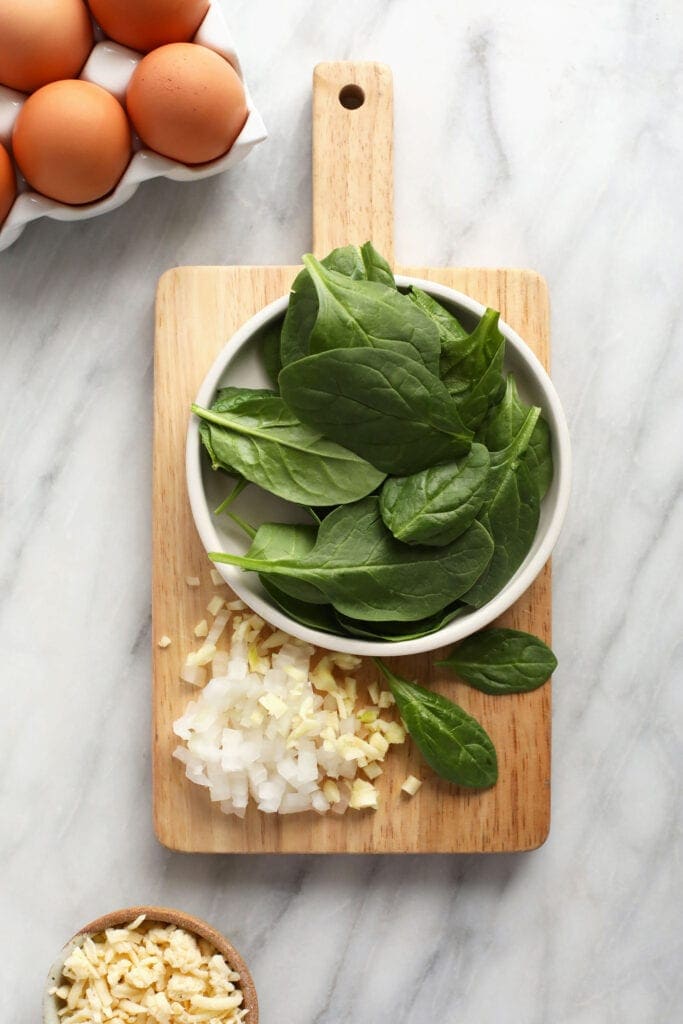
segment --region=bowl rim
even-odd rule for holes
[[[240,585],[240,571],[237,567],[215,562],[215,567],[235,593],[254,611],[272,625],[321,648],[363,656],[398,657],[430,652],[462,640],[487,626],[512,606],[538,576],[557,542],[566,515],[571,489],[571,444],[568,426],[560,399],[549,375],[534,352],[506,322],[502,320],[498,324],[506,340],[525,364],[538,385],[553,424],[553,433],[556,443],[554,474],[557,481],[557,495],[554,509],[537,550],[527,565],[519,569],[502,590],[484,606],[455,620],[428,636],[395,642],[370,641],[323,632],[297,623],[265,599],[250,593],[246,596]],[[289,293],[265,306],[250,318],[228,339],[211,366],[198,391],[195,404],[208,406],[228,365],[265,325],[285,312],[289,301]],[[194,521],[205,551],[219,550],[221,545],[211,517],[202,482],[202,457],[197,417],[190,415],[186,446],[186,472],[188,493]],[[416,286],[432,295],[481,317],[487,307],[466,294],[433,281],[404,275],[395,275],[398,287]]]
[[[131,923],[143,914],[148,921],[174,925],[207,940],[225,960],[228,965],[240,975],[239,989],[243,994],[245,1008],[249,1011],[247,1020],[252,1024],[258,1024],[259,1012],[257,995],[252,976],[244,960],[234,947],[223,935],[202,919],[173,908],[143,905],[116,910],[102,916],[84,926],[62,947],[49,972],[45,988],[43,1011],[43,1024],[58,1024],[56,997],[50,994],[50,989],[59,984],[64,963],[72,950],[82,943],[87,936],[100,933],[109,928],[117,928]]]

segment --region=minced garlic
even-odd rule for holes
[[[368,808],[377,809],[378,803],[378,793],[374,786],[363,780],[358,778],[353,781],[349,805],[353,809],[360,810]]]
[[[239,988],[240,976],[229,967],[211,944],[178,927],[148,922],[141,916],[127,927],[110,929],[101,934],[89,937],[69,955],[64,964],[61,984],[49,991],[63,1004],[57,1013],[64,1024],[168,1024],[239,1024],[248,1012],[242,1008],[243,996]]]

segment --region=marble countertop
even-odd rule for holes
[[[4,939],[0,971],[3,1000],[15,1024],[37,1022],[44,975],[57,948],[80,924],[110,909],[141,902],[175,905],[205,917],[230,936],[254,970],[265,1024],[460,1024],[668,1024],[683,1018],[680,912],[680,710],[683,535],[680,510],[683,415],[683,342],[680,311],[683,115],[681,64],[683,20],[678,0],[536,2],[361,0],[322,4],[307,0],[226,0],[225,6],[271,139],[243,164],[221,177],[194,184],[150,183],[118,212],[83,224],[35,223],[0,259],[2,541],[0,607],[5,705],[1,848]],[[150,636],[150,454],[153,298],[161,272],[180,263],[294,263],[310,244],[310,78],[318,59],[383,59],[394,69],[396,99],[396,258],[412,264],[524,265],[540,270],[550,282],[553,314],[553,375],[568,414],[576,456],[571,511],[555,557],[555,645],[560,661],[554,691],[553,826],[546,846],[528,855],[413,858],[194,857],[171,854],[156,843],[151,826],[149,730]]]

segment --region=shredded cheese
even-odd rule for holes
[[[60,985],[49,990],[61,1004],[58,1015],[63,1024],[174,1024],[238,1024],[247,1017],[239,984],[240,978],[208,942],[174,926],[149,922],[142,916],[125,928],[110,929],[101,934],[87,937],[81,946],[74,949],[65,961]]]

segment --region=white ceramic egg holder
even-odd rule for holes
[[[64,221],[78,221],[106,213],[120,206],[130,199],[142,182],[159,177],[182,181],[191,181],[216,175],[244,159],[252,148],[267,137],[265,126],[253,103],[243,76],[238,56],[224,16],[217,1],[213,1],[193,41],[217,52],[233,66],[245,86],[248,118],[241,132],[229,152],[215,161],[193,167],[171,160],[145,148],[133,130],[133,153],[130,163],[114,191],[101,200],[80,206],[62,204],[32,191],[17,169],[18,194],[10,213],[0,228],[0,252],[16,241],[28,223],[41,217]],[[103,37],[103,33],[96,27],[96,43],[78,78],[102,86],[123,104],[128,84],[136,67],[143,55]],[[9,151],[14,123],[27,96],[0,85],[0,141]]]

